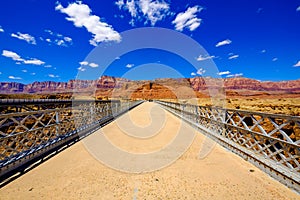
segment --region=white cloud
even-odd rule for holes
[[[300,11],[300,6],[298,6],[296,10],[296,11]]]
[[[16,53],[11,51],[5,50],[3,50],[2,53],[3,56],[13,59],[15,61],[19,61],[15,63],[18,64],[22,64],[19,62],[23,62],[25,64],[42,65],[46,63],[38,59],[34,58],[32,58],[28,60],[26,60],[22,58]]]
[[[63,34],[52,32],[54,31],[49,30],[45,29],[47,30],[43,30],[47,33],[50,34],[51,38],[46,38],[48,39],[39,38],[43,41],[45,40],[46,42],[60,46],[69,47],[67,46],[72,45],[72,41],[73,41],[71,37],[65,36]]]
[[[196,73],[199,75],[202,75],[207,71],[202,68],[201,68],[199,69],[198,69]]]
[[[229,78],[234,77],[239,77],[243,76],[243,73],[240,73],[236,74],[230,74],[225,77]]]
[[[197,61],[202,61],[212,59],[216,57],[214,56],[207,56],[209,55],[205,56],[199,55],[199,58],[198,56]]]
[[[52,74],[49,74],[47,75],[51,78],[58,78],[60,76]]]
[[[121,41],[121,37],[119,33],[114,30],[111,25],[110,25],[105,22],[101,22],[101,18],[95,15],[91,15],[91,10],[88,5],[84,4],[80,2],[70,3],[65,9],[59,2],[55,8],[55,10],[57,10],[68,15],[68,17],[66,17],[66,20],[73,22],[76,27],[84,27],[88,30],[87,31],[93,34],[93,38],[90,40],[90,44],[96,46],[97,46],[97,44],[101,42],[114,41],[119,42]]]
[[[120,10],[124,5],[124,0],[119,0],[114,3],[119,7]]]
[[[238,58],[240,56],[238,55],[233,55],[228,58],[229,60]]]
[[[86,65],[90,64],[86,61],[83,61],[78,63],[81,65]]]
[[[32,73],[29,74],[31,75],[36,75],[36,73],[34,72]]]
[[[222,41],[221,41],[216,44],[216,47],[218,47],[231,44],[233,42],[231,40],[227,39]]]
[[[0,25],[0,32],[4,32],[4,30]]]
[[[27,70],[25,69],[23,70],[22,71],[22,72],[27,73]]]
[[[38,65],[42,65],[46,63],[38,59],[34,58],[30,60],[24,60],[24,64],[29,64]]]
[[[129,22],[129,23],[131,26],[135,26],[135,22],[134,19],[131,19]]]
[[[196,74],[197,73],[193,72],[192,71],[191,76],[195,76]]]
[[[14,37],[19,39],[22,40],[26,41],[28,43],[32,44],[36,44],[36,41],[34,37],[28,34],[24,34],[19,32],[17,34],[13,33],[12,32],[11,37]]]
[[[193,6],[195,7],[190,7],[184,12],[179,13],[176,17],[172,22],[172,24],[175,24],[175,29],[179,31],[183,31],[184,28],[186,28],[190,30],[191,31],[193,31],[200,26],[201,22],[201,18],[197,18],[197,13],[201,12],[202,8],[199,6]]]
[[[11,79],[16,80],[21,80],[22,78],[21,77],[10,76],[7,78]]]
[[[126,67],[129,68],[130,68],[134,66],[134,64],[127,64]]]
[[[165,3],[167,2],[161,1],[161,2],[157,0],[139,0],[139,6],[143,14],[146,18],[147,21],[151,21],[150,22],[153,27],[155,25],[157,21],[160,21],[170,14],[169,9],[170,9],[169,4]]]
[[[260,52],[262,53],[266,53],[266,50],[264,49]]]
[[[98,64],[94,63],[90,63],[87,61],[83,61],[78,63],[83,66],[89,66],[94,68],[100,66]],[[84,69],[83,67],[82,69]],[[79,68],[78,67],[78,69],[79,69]]]
[[[217,74],[221,76],[223,75],[227,75],[231,73],[230,71],[225,71],[217,73]]]
[[[11,51],[5,50],[2,51],[2,56],[4,56],[12,59],[16,61],[25,61],[16,53]]]
[[[89,66],[95,68],[99,66],[98,64],[94,63],[90,63]]]
[[[51,68],[53,66],[50,65],[46,65],[43,67],[47,68]]]
[[[279,58],[275,57],[271,60],[274,62],[278,60],[278,59]]]
[[[54,31],[48,30],[46,29],[47,30],[43,30],[51,35],[55,34],[52,32]]]
[[[57,40],[59,39],[55,40],[55,43],[59,46],[66,46],[65,41],[63,40]]]
[[[122,10],[128,11],[132,18],[129,22],[130,25],[135,26],[135,22],[145,20],[143,24],[148,24],[146,23],[150,22],[151,26],[154,26],[157,22],[162,20],[167,16],[173,14],[169,11],[170,7],[168,3],[167,3],[163,0],[126,0],[119,0],[115,3],[119,8],[120,10],[124,9]]]
[[[83,71],[87,70],[85,68],[81,66],[82,67],[77,68],[78,70],[83,72]]]
[[[294,65],[292,66],[296,67],[300,67],[300,60]]]
[[[114,59],[117,60],[121,59],[119,56]]]
[[[136,17],[137,15],[137,11],[138,13],[137,9],[136,4],[134,0],[128,1],[130,0],[127,0],[126,5],[125,5],[132,17]]]
[[[72,42],[72,38],[65,36],[64,39],[66,42]]]

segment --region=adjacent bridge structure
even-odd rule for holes
[[[71,100],[39,99],[33,100],[17,99],[2,100],[0,108],[0,175],[2,179],[9,177],[17,170],[22,169],[26,166],[45,156],[62,148],[71,143],[73,143],[97,130],[117,117],[127,111],[142,103],[142,101],[104,101],[82,100]]]
[[[63,149],[92,134],[130,110],[144,103],[144,101],[118,101],[66,100],[2,100],[0,107],[0,174],[2,186],[6,185],[16,173],[21,173],[34,163],[58,152]],[[238,110],[215,107],[176,103],[156,100],[154,104],[183,120],[203,134],[228,150],[238,155],[294,191],[300,193],[300,117]]]

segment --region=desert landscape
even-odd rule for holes
[[[0,199],[176,199],[276,199],[283,200],[300,199],[300,60],[299,53],[300,1],[224,1],[220,0],[202,1],[156,0],[62,0],[48,1],[26,0],[1,1],[0,12],[0,131]]]
[[[96,80],[71,80],[67,82],[55,82],[51,81],[39,82],[34,82],[30,84],[25,84],[13,82],[0,82],[0,88],[1,92],[0,99],[70,99],[74,98],[79,99],[95,99],[99,100],[118,99],[143,99],[147,100],[152,99],[158,99],[175,102],[181,102],[195,104],[203,106],[219,106],[231,109],[235,109],[264,112],[276,114],[284,114],[296,116],[300,116],[300,80],[273,82],[263,82],[252,79],[240,77],[221,79],[203,77],[172,79],[173,78],[158,79],[151,81],[134,81],[126,79],[107,76],[103,76]],[[217,90],[217,95],[210,95]]]

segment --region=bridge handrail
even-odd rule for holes
[[[161,102],[170,103],[176,105],[194,106],[196,106],[200,108],[213,109],[217,110],[217,109],[225,111],[230,111],[237,112],[237,111],[241,113],[248,114],[255,114],[264,116],[269,117],[275,117],[289,119],[294,120],[292,119],[299,120],[300,120],[300,116],[295,116],[283,114],[278,114],[268,113],[256,111],[251,111],[239,109],[226,108],[215,106],[206,106],[191,104],[185,103],[171,102],[167,101],[155,100],[155,102]]]
[[[16,103],[20,104],[25,103],[25,104],[38,103],[64,103],[68,102],[72,103],[77,102],[119,102],[119,100],[102,100],[84,99],[0,99],[0,105],[12,104],[16,104]]]
[[[41,155],[53,149],[70,141],[83,137],[97,129],[98,129],[104,124],[112,120],[116,117],[141,103],[143,101],[130,101],[126,102],[114,101],[74,101],[74,106],[53,109],[0,114],[0,177]]]
[[[176,103],[164,101],[155,101],[171,112],[199,129],[205,134],[213,139],[225,147],[233,151],[261,168],[275,178],[299,192],[300,192],[300,117],[247,111],[243,111],[234,109],[228,109],[217,107],[201,106],[190,104]]]
[[[224,127],[227,126],[238,129],[238,130],[243,131],[257,135],[258,135],[265,138],[274,140],[285,143],[291,145],[295,147],[299,147],[299,144],[296,144],[293,142],[286,141],[278,138],[272,137],[268,135],[265,135],[261,133],[250,130],[240,127],[229,124],[228,124],[225,122],[219,121],[214,119],[210,119],[211,122],[213,122],[217,123],[221,125],[223,124]],[[201,118],[205,118],[207,117],[200,116],[194,113],[192,113],[185,111],[181,111],[181,113],[184,113],[190,115],[194,115]],[[224,110],[223,108],[222,110]],[[236,111],[238,111],[237,109]],[[274,116],[273,114],[272,116]]]

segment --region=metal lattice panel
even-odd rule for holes
[[[277,170],[280,168],[279,172],[284,174],[299,184],[300,178],[300,117],[283,115],[261,113],[259,112],[253,112],[205,106],[200,106],[167,102],[161,101],[156,101],[167,109],[190,122],[198,127],[202,130],[208,131],[210,135],[225,144],[225,146],[232,148],[232,146],[240,151],[250,154],[261,163],[267,163],[266,165],[272,169]]]
[[[119,113],[124,112],[130,108],[142,102],[99,101],[45,101],[47,103],[51,103],[46,106],[38,105],[34,106],[35,101],[22,101],[21,105],[16,105],[15,108],[12,104],[17,102],[9,101],[0,106],[4,114],[0,114],[0,175],[4,173],[2,169],[19,160],[24,159],[30,159],[30,156],[43,149],[47,148],[53,144],[66,140],[79,132],[92,127],[97,127],[100,121],[107,118],[112,118]],[[24,109],[31,107],[33,109]],[[36,101],[40,103],[44,101]],[[38,110],[46,108],[45,110]]]

